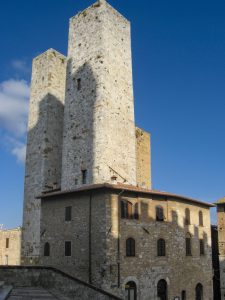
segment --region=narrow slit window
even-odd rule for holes
[[[77,80],[77,88],[79,92],[81,89],[81,79],[79,77]]]
[[[6,238],[6,247],[8,250],[9,246],[9,238]]]
[[[65,210],[65,221],[67,221],[67,222],[72,220],[72,207],[70,206],[68,207],[66,207]]]
[[[205,240],[201,239],[199,241],[200,250],[200,254],[201,256],[205,255],[205,252],[204,241]]]
[[[65,256],[68,256],[66,257],[71,256],[71,241],[66,241],[65,244]]]
[[[191,238],[191,237],[192,236],[188,233],[186,237],[186,256],[191,256],[192,254]]]
[[[45,243],[44,248],[44,255],[45,257],[49,257],[50,255],[50,245],[47,241],[47,243]]]
[[[86,184],[87,182],[87,170],[82,170],[82,184]]]

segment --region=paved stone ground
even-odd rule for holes
[[[60,298],[56,298],[51,294],[47,291],[41,288],[27,288],[24,287],[20,288],[14,288],[10,294],[8,300],[49,300],[58,299]]]

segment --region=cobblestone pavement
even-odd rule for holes
[[[58,299],[51,294],[47,291],[41,288],[27,288],[23,287],[21,288],[14,288],[11,293],[8,299],[9,300],[49,300]]]

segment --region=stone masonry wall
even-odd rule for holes
[[[82,170],[87,170],[87,184],[109,182],[113,183],[122,182],[136,185],[136,159],[134,113],[131,56],[130,23],[104,1],[99,1],[70,20],[68,60],[65,106],[63,152],[62,190],[72,189],[82,184]]]
[[[149,133],[141,129],[136,127],[136,149],[137,167],[136,165],[137,171],[137,184],[138,186],[150,189],[152,188],[151,175],[151,152],[150,135]]]
[[[225,204],[221,204],[217,206],[217,210],[218,226],[218,233],[219,251],[219,255],[220,273],[220,281],[221,295],[221,299],[224,300],[225,298]]]
[[[81,299],[84,300],[94,299],[95,300],[121,300],[121,299],[93,286],[90,285],[80,280],[67,275],[60,271],[52,268],[36,267],[0,267],[0,281],[5,281],[6,284],[11,285],[15,287],[42,287],[49,290],[55,290],[60,292],[64,295],[70,299],[77,300]]]
[[[181,297],[181,292],[185,289],[188,300],[195,300],[195,288],[198,283],[203,284],[204,294],[204,300],[212,300],[212,271],[211,248],[210,214],[208,208],[186,202],[182,200],[170,199],[155,196],[150,198],[148,197],[134,196],[124,193],[119,198],[130,202],[134,204],[139,202],[139,220],[120,219],[120,203],[117,195],[112,195],[110,204],[108,208],[108,227],[112,228],[107,240],[107,259],[105,278],[102,288],[118,295],[123,298],[125,295],[125,285],[130,281],[135,281],[137,288],[138,300],[146,300],[148,299],[157,300],[157,285],[160,279],[166,280],[168,287],[168,299],[175,299],[175,297]],[[126,240],[131,237],[134,238],[136,244],[135,257],[126,257]],[[157,241],[160,237],[166,240],[166,257],[157,257]],[[187,233],[190,233],[192,237],[192,256],[186,256],[185,238]],[[157,222],[155,218],[155,210],[157,205],[164,207],[164,214],[165,218],[164,222]],[[185,209],[189,208],[191,212],[191,225],[184,225]],[[199,243],[199,239],[203,239],[205,244],[205,255],[200,255]],[[203,212],[204,226],[199,226],[198,214],[200,210]],[[118,290],[118,279],[120,287]]]
[[[86,191],[69,195],[53,196],[42,200],[42,222],[43,226],[42,247],[42,254],[44,243],[49,242],[51,246],[51,252],[50,257],[43,257],[43,265],[51,265],[83,280],[90,282],[106,291],[124,298],[125,294],[125,285],[129,280],[137,283],[138,300],[157,300],[157,282],[164,278],[168,284],[169,300],[181,295],[182,290],[186,291],[188,300],[195,300],[195,288],[198,283],[203,284],[204,294],[204,300],[212,300],[212,270],[210,216],[208,207],[197,203],[193,203],[186,200],[171,197],[167,198],[160,196],[145,196],[130,192],[122,192],[114,193],[104,189],[97,191]],[[120,219],[120,199],[126,200],[134,204],[139,203],[139,220],[131,219]],[[136,242],[136,257],[126,257],[126,240],[132,236]],[[160,237],[166,240],[166,257],[157,257],[157,241]],[[187,232],[191,234],[192,248],[192,256],[186,256],[185,240]],[[155,212],[158,205],[162,206],[164,210],[164,222],[156,222]],[[66,258],[64,254],[64,244],[67,240],[72,241],[72,256]],[[64,220],[66,206],[72,206],[72,221],[68,223]],[[191,215],[190,225],[184,225],[185,211],[186,207],[190,209]],[[200,256],[199,239],[204,239],[205,249],[205,254]],[[199,226],[199,211],[203,212],[203,226]]]
[[[34,59],[33,64],[30,102],[27,147],[25,181],[24,204],[23,227],[22,250],[22,263],[28,264],[38,262],[40,242],[40,201],[35,198],[44,191],[60,188],[61,182],[61,171],[62,139],[63,118],[64,104],[65,83],[66,61],[66,57],[51,49]]]
[[[0,230],[0,265],[20,265],[21,259],[21,228],[14,228],[16,229],[8,230]],[[5,241],[8,239],[8,242]]]
[[[74,196],[65,196],[57,198],[42,199],[41,230],[41,245],[42,265],[55,267],[71,275],[93,284],[97,286],[101,286],[104,272],[106,249],[106,237],[107,233],[106,224],[106,202],[109,196],[101,193],[95,193],[88,192]],[[65,257],[65,241],[70,241],[72,245],[72,256]],[[65,208],[72,206],[72,221],[65,221]],[[47,241],[50,245],[50,257],[44,257],[44,246]]]

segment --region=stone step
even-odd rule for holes
[[[5,286],[1,288],[0,291],[0,300],[4,300],[8,299],[8,297],[10,293],[11,292],[13,287],[11,286]]]

